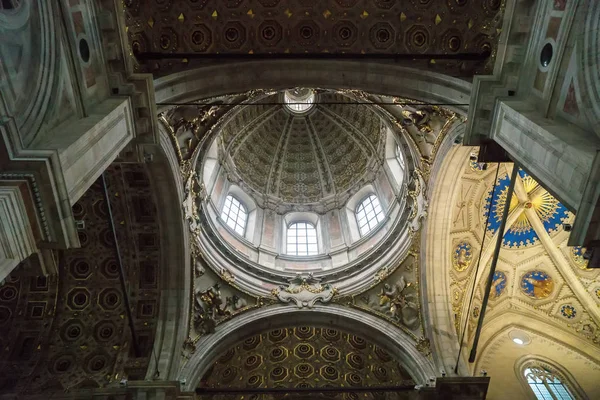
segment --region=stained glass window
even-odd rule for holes
[[[561,380],[549,370],[547,368],[540,366],[532,366],[525,369],[524,374],[528,384],[538,400],[573,400],[572,396]]]
[[[287,254],[289,255],[306,256],[318,254],[317,237],[315,226],[308,222],[299,222],[289,225],[287,232]]]
[[[221,215],[223,222],[241,236],[243,236],[245,230],[247,219],[247,212],[245,206],[237,199],[231,195],[228,195],[225,202]]]
[[[363,236],[376,227],[384,218],[384,214],[378,198],[373,194],[371,194],[362,201],[356,210],[356,218],[361,236]]]

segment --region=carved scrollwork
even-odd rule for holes
[[[299,274],[294,278],[290,280],[288,285],[273,289],[272,294],[281,301],[286,303],[293,302],[300,308],[307,307],[312,308],[317,301],[324,303],[331,301],[334,296],[338,293],[337,289],[329,284],[322,285],[319,279],[315,278],[310,273],[306,275]]]
[[[411,212],[409,216],[410,223],[409,226],[412,232],[416,232],[421,228],[422,220],[427,217],[428,201],[426,195],[426,183],[421,171],[416,168],[413,174],[411,184],[414,188],[413,190],[409,190],[408,196],[411,201]]]

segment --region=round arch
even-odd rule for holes
[[[449,109],[466,117],[472,84],[461,79],[427,71],[375,62],[333,61],[310,60],[302,63],[286,60],[269,60],[207,66],[162,77],[154,81],[157,109],[160,113],[175,103],[179,104],[200,99],[263,88],[284,89],[291,87],[319,87],[327,89],[357,89],[379,94],[409,98],[420,101],[443,104]],[[392,325],[370,315],[338,306],[317,306],[312,313],[282,305],[249,312],[219,326],[216,333],[202,338],[198,346],[198,350],[181,370],[179,377],[188,381],[187,388],[193,388],[219,352],[242,336],[250,336],[261,330],[292,322],[296,324],[302,319],[315,323],[321,321],[329,324],[333,320],[339,320],[337,325],[350,331],[362,330],[380,333],[383,347],[400,352],[400,359],[407,362],[406,367],[415,374],[415,381],[424,382],[436,374],[433,363],[415,350],[413,341]],[[171,348],[176,352],[185,338],[179,333]],[[183,296],[182,310],[190,310],[190,296]],[[181,322],[183,327],[188,325],[188,315],[180,315],[174,323]],[[190,275],[189,257],[186,257],[186,274]],[[174,378],[172,366],[168,377]],[[249,323],[263,321],[254,325],[254,331]],[[275,320],[278,315],[287,317]],[[435,335],[428,334],[433,339],[435,344]],[[169,365],[174,365],[169,358]]]
[[[268,330],[283,328],[292,325],[296,326],[305,324],[326,326],[341,329],[350,333],[372,338],[376,340],[375,344],[383,348],[396,358],[411,375],[416,383],[424,384],[432,377],[437,376],[432,361],[418,351],[412,339],[402,331],[386,321],[360,311],[337,305],[318,305],[310,309],[306,308],[300,309],[286,305],[279,304],[272,306],[248,312],[218,326],[215,333],[202,337],[196,344],[197,350],[180,371],[179,380],[186,382],[183,390],[192,391],[197,387],[205,373],[221,354],[225,350],[239,341]]]
[[[441,147],[441,152],[432,171],[430,186],[432,190],[428,196],[431,200],[429,211],[428,221],[423,231],[422,259],[424,263],[421,269],[421,287],[423,299],[423,309],[427,333],[431,340],[437,366],[448,374],[453,376],[459,350],[459,340],[454,329],[451,305],[448,300],[450,298],[449,291],[447,255],[450,251],[450,242],[437,239],[449,236],[452,211],[455,204],[455,197],[459,195],[455,189],[462,175],[461,172],[471,151],[471,147],[450,147],[455,139],[463,133],[465,124],[461,124],[454,131],[449,133]],[[469,375],[465,363],[459,363],[458,375]]]
[[[232,63],[221,65],[213,65],[169,75],[155,80],[155,96],[159,112],[170,106],[161,106],[161,103],[184,103],[199,99],[264,88],[281,90],[292,87],[319,87],[327,89],[356,89],[384,95],[399,96],[432,103],[443,103],[450,109],[463,115],[467,113],[471,89],[471,83],[464,80],[428,71],[375,62],[335,61],[331,60],[308,60],[301,62],[290,60],[265,60],[240,63]]]

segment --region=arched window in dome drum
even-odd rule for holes
[[[399,163],[402,170],[404,171],[405,169],[405,165],[404,158],[400,149],[400,146],[397,144],[395,148],[395,154],[396,158]]]
[[[241,236],[245,236],[244,235],[247,219],[247,210],[245,206],[236,198],[229,194],[226,198],[225,203],[222,210],[221,217],[222,221],[228,226]]]
[[[537,365],[531,365],[523,371],[526,381],[538,400],[572,400],[574,399],[569,391],[560,378],[547,368],[545,366]]]
[[[356,209],[356,217],[361,236],[363,236],[372,230],[382,221],[383,221],[385,216],[381,206],[379,200],[375,194],[371,194],[363,200]]]
[[[297,222],[289,225],[287,229],[287,235],[286,254],[290,255],[303,256],[318,255],[317,234],[316,229],[314,225],[308,222]]]

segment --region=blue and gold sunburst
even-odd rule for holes
[[[520,168],[519,173],[524,189],[530,199],[524,206],[528,208],[533,208],[543,224],[546,231],[550,233],[556,230],[568,216],[568,211],[563,205],[544,189],[530,176]],[[500,224],[510,182],[509,176],[505,173],[499,180],[492,197],[492,190],[490,189],[487,194],[483,211],[485,218],[491,206],[491,212],[488,229],[492,234],[497,232]],[[524,247],[536,244],[540,239],[532,227],[526,213],[521,213],[515,222],[506,232],[503,239],[503,247]],[[511,212],[519,204],[517,197],[513,194],[509,208]]]

